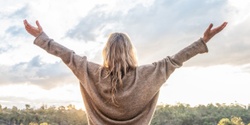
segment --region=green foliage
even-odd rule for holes
[[[189,106],[191,105],[181,104],[175,105],[161,105],[157,106],[157,108],[152,120],[151,125],[244,125],[244,122],[250,124],[250,106],[244,106],[237,104],[226,105],[224,104],[215,104],[201,105],[194,107]],[[57,107],[53,106],[47,107],[49,106],[44,105],[37,109],[33,109],[29,104],[25,104],[25,109],[19,109],[14,106],[12,108],[2,107],[0,104],[0,125],[87,125],[87,121],[86,114],[82,109],[76,109],[74,105],[62,106]]]
[[[26,109],[21,110],[14,106],[13,105],[12,109],[4,108],[0,111],[0,125],[87,125],[87,121],[85,112],[82,110],[75,109],[73,105],[69,105],[67,110],[65,107],[61,106],[57,108],[53,106],[52,106],[48,108],[47,107],[46,105],[42,106],[38,109],[29,108],[32,107],[26,103],[25,108]]]
[[[178,104],[176,105],[162,105],[157,107],[156,111],[152,120],[151,125],[214,125],[244,125],[243,120],[246,124],[250,122],[250,111],[249,107],[243,106],[239,104],[233,104],[229,105],[221,104],[214,104],[216,105],[211,104],[205,105],[200,105],[195,107],[191,107],[188,105],[182,104]],[[228,120],[222,118],[231,118],[233,119],[231,121],[228,119]],[[226,124],[226,120],[227,121],[229,121],[228,124]],[[220,124],[219,123],[221,119],[221,124]],[[225,122],[225,124],[222,124],[224,122]],[[238,117],[233,117],[236,116]]]

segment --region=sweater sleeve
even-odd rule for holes
[[[168,57],[172,64],[177,66],[178,67],[182,66],[184,62],[195,56],[195,55],[204,53],[208,52],[208,49],[206,45],[202,39],[201,37],[199,40],[198,40],[192,44],[183,49],[176,54],[170,57]]]
[[[180,67],[182,66],[184,62],[198,54],[204,53],[209,51],[208,50],[206,45],[202,40],[201,38],[190,45],[186,47],[174,55],[173,56],[169,56],[159,61],[155,62],[152,64],[141,66],[137,68],[138,70],[138,79],[140,79],[136,81],[140,81],[139,84],[143,84],[143,90],[140,90],[144,97],[149,97],[149,98],[153,96],[158,92],[160,88],[166,81],[175,70],[175,69]]]
[[[153,67],[149,68],[150,66],[146,69],[149,69],[144,73],[149,74],[153,77],[150,78],[152,83],[153,81],[157,82],[153,85],[158,84],[160,85],[156,88],[159,88],[161,85],[162,84],[166,82],[166,81],[169,77],[175,70],[177,68],[181,67],[185,61],[186,61],[198,54],[208,52],[208,49],[206,45],[201,38],[190,45],[186,47],[174,55],[173,56],[169,56],[157,62],[153,63]],[[156,79],[158,80],[155,80]]]
[[[75,52],[63,46],[56,42],[52,39],[51,39],[43,32],[34,40],[34,44],[38,46],[46,51],[51,54],[61,58],[64,63],[74,72],[74,74],[78,76],[79,73],[77,69],[81,69],[85,67],[87,62],[87,61],[86,57],[82,57],[78,55],[75,54]],[[83,70],[84,72],[84,69]]]

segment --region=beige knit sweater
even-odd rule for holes
[[[43,33],[35,39],[34,43],[45,50],[49,53],[61,58],[64,63],[71,69],[80,82],[80,88],[86,109],[89,125],[146,125],[150,124],[155,109],[159,94],[160,88],[166,81],[170,75],[174,70],[182,65],[186,61],[192,57],[200,53],[208,52],[206,44],[200,39],[182,50],[176,54],[170,57],[169,56],[157,62],[151,64],[139,66],[134,70],[128,72],[122,79],[124,84],[123,89],[119,90],[116,94],[116,99],[120,107],[118,107],[109,102],[110,96],[111,96],[109,92],[111,88],[110,82],[110,78],[104,78],[106,72],[101,70],[101,65],[91,62],[89,62],[85,56],[82,57],[76,54],[71,50],[55,42],[51,39],[44,33]]]

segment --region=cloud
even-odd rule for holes
[[[73,89],[68,86],[76,86],[70,83],[78,83],[72,72],[65,65],[62,61],[54,60],[55,57],[51,57],[38,48],[34,47],[31,43],[34,38],[28,36],[23,27],[22,20],[26,18],[33,23],[37,18],[41,23],[46,33],[57,41],[76,51],[85,55],[96,62],[101,62],[101,49],[109,33],[116,32],[124,32],[128,33],[137,50],[140,64],[151,63],[167,56],[172,55],[201,37],[204,31],[211,22],[216,26],[220,25],[224,21],[228,21],[229,23],[225,30],[214,38],[208,43],[209,53],[195,57],[184,64],[187,68],[179,70],[180,76],[178,72],[168,81],[171,92],[177,90],[170,87],[178,84],[182,87],[183,79],[188,78],[186,74],[194,72],[193,77],[205,73],[201,76],[216,76],[200,86],[206,92],[204,86],[209,85],[207,88],[213,83],[237,83],[242,82],[241,86],[247,86],[247,82],[250,71],[250,50],[249,35],[250,29],[248,28],[250,20],[249,9],[249,2],[242,0],[237,1],[233,0],[179,0],[175,1],[171,0],[152,0],[147,4],[142,0],[115,0],[107,3],[100,0],[96,6],[96,2],[68,1],[63,1],[46,2],[42,1],[30,2],[24,1],[20,2],[10,1],[2,1],[0,5],[0,40],[0,87],[1,94],[0,98],[1,104],[9,105],[19,105],[23,106],[28,103],[34,105],[46,103],[52,104],[73,102],[81,99],[80,93],[73,94],[77,91],[77,87]],[[207,79],[202,77],[196,82],[191,77],[191,81],[183,80],[191,85],[185,85],[192,88],[201,79]],[[220,65],[224,66],[224,64],[235,65],[236,70],[225,68],[220,69]],[[177,100],[181,100],[181,93]],[[228,75],[230,71],[233,75]],[[195,66],[203,66],[198,68]],[[79,98],[74,98],[79,95]]]
[[[27,33],[26,33],[24,28],[22,22],[23,19],[27,18],[29,9],[28,3],[21,6],[14,6],[16,5],[10,6],[14,3],[10,4],[12,2],[5,2],[6,6],[0,6],[2,7],[4,11],[0,11],[0,28],[1,26],[0,33],[0,40],[1,38],[0,45],[0,54],[7,52],[16,48],[16,45],[13,45],[11,42],[15,40],[21,41],[19,40],[23,38],[23,36],[27,36]]]
[[[37,106],[46,104],[51,105],[58,106],[63,105],[74,104],[79,105],[76,107],[82,107],[82,105],[81,94],[79,90],[79,86],[78,86],[74,84],[61,85],[61,86],[50,89],[45,89],[40,87],[33,84],[19,84],[17,85],[9,85],[1,86],[0,89],[1,94],[0,97],[0,102],[2,106],[6,105],[4,106],[10,107],[13,105],[24,108],[25,104],[29,104],[38,108]]]
[[[13,46],[10,42],[6,42],[8,41],[6,35],[0,35],[0,40],[1,38],[0,43],[0,55],[8,52],[16,48],[17,47]],[[3,58],[2,60],[4,60]]]
[[[243,26],[249,25],[249,17],[237,25],[234,29],[230,28],[230,24],[237,20],[235,11],[236,8],[232,7],[227,0],[207,0],[203,1],[195,0],[188,1],[188,0],[179,1],[161,0],[156,0],[149,6],[145,6],[142,4],[138,4],[125,12],[120,10],[114,11],[105,11],[105,5],[99,5],[92,9],[86,16],[82,18],[76,26],[69,30],[66,36],[73,38],[81,39],[85,41],[95,41],[97,37],[102,36],[107,37],[107,34],[118,31],[121,32],[127,32],[131,37],[138,51],[139,58],[141,63],[150,63],[161,59],[169,55],[173,55],[183,48],[190,44],[194,41],[199,39],[209,24],[213,22],[216,27],[224,21],[230,20],[229,24],[224,31],[212,39],[208,46],[210,52],[203,57],[202,56],[196,57],[187,62],[184,66],[205,66],[226,64],[237,65],[245,64],[249,63],[249,47],[249,42],[245,42],[250,38],[247,34],[249,30]],[[243,39],[244,43],[239,44],[235,41],[242,41]],[[233,14],[236,19],[229,19]]]
[[[22,23],[23,19],[27,19],[25,18],[29,17],[29,12],[30,8],[28,4],[26,3],[25,3],[20,6],[19,4],[15,5],[17,4],[11,5],[14,3],[9,2],[5,2],[6,6],[2,6],[3,10],[6,10],[4,11],[0,11],[0,27],[1,25],[0,34],[1,32],[0,36],[6,37],[7,35],[11,37],[17,37],[23,35],[28,35],[26,34],[25,34],[25,30]]]
[[[6,2],[5,4],[6,4],[5,6],[1,6],[1,9],[2,7],[4,11],[0,11],[1,19],[2,20],[6,20],[4,19],[11,20],[12,20],[12,22],[15,20],[20,19],[24,19],[28,17],[29,16],[29,12],[30,8],[28,4],[26,3],[25,3],[20,6],[20,4],[18,5],[17,3],[17,5],[10,2]]]
[[[60,106],[64,105],[66,106],[70,104],[78,104],[82,105],[82,102],[80,97],[78,100],[74,99],[72,99],[69,96],[67,100],[63,99],[65,100],[60,99],[56,99],[56,97],[52,99],[48,97],[47,98],[41,97],[37,99],[32,99],[29,97],[25,97],[9,96],[0,96],[0,102],[2,106],[6,106],[10,108],[12,106],[17,106],[19,108],[25,108],[25,105],[28,104],[32,106],[31,108],[41,108],[37,106],[41,106],[45,105],[52,106]],[[3,101],[3,100],[7,100],[8,101]],[[46,104],[45,102],[44,100],[46,100]],[[64,97],[66,97],[65,95]],[[81,106],[80,108],[82,108]],[[36,107],[33,107],[34,106]]]
[[[109,25],[114,22],[117,18],[119,19],[118,15],[116,12],[115,15],[111,15],[113,16],[108,15],[109,13],[104,12],[106,11],[102,11],[108,6],[104,5],[98,5],[92,9],[88,15],[81,19],[77,25],[76,24],[75,28],[69,30],[66,35],[67,36],[71,38],[73,38],[82,39],[86,41],[95,41],[98,36],[103,30],[105,31],[108,25]]]
[[[205,1],[194,0],[188,1],[177,1],[161,0],[157,0],[150,6],[144,6],[143,4],[139,4],[131,9],[125,13],[122,11],[105,11],[105,5],[100,6],[100,5],[97,6],[90,11],[90,13],[79,21],[79,24],[75,26],[75,28],[71,29],[67,35],[70,37],[75,37],[84,39],[86,37],[85,39],[98,37],[99,34],[93,34],[93,31],[98,30],[103,30],[107,31],[111,30],[113,31],[120,30],[129,31],[136,34],[136,33],[145,34],[149,37],[153,37],[153,38],[168,34],[175,34],[179,32],[188,31],[198,28],[200,28],[201,22],[207,26],[209,21],[204,21],[205,19],[213,17],[214,18],[219,17],[218,22],[222,21],[221,14],[223,10],[223,6],[226,4],[225,0]],[[110,26],[113,28],[106,28]]]
[[[250,61],[249,56],[249,42],[250,36],[246,33],[250,32],[246,26],[248,26],[250,21],[249,15],[241,18],[237,18],[237,14],[243,11],[231,6],[230,5],[227,0],[206,0],[202,1],[196,0],[183,0],[179,1],[163,0],[156,0],[147,6],[139,2],[132,6],[128,6],[127,10],[117,9],[110,10],[110,6],[105,4],[95,6],[86,16],[82,17],[76,25],[67,31],[65,35],[67,40],[76,39],[86,41],[97,42],[97,38],[101,36],[106,38],[109,33],[118,31],[119,32],[127,32],[130,36],[137,49],[140,64],[149,63],[159,60],[167,56],[175,54],[180,50],[199,38],[207,27],[210,22],[212,22],[217,26],[225,20],[230,19],[228,27],[220,34],[211,40],[208,45],[209,53],[192,59],[183,66],[206,66],[226,64],[237,65],[248,64]],[[41,61],[40,56],[36,56],[32,60],[20,62],[11,66],[1,65],[0,68],[1,79],[0,84],[6,84],[33,83],[39,86],[47,88],[52,88],[61,84],[76,82],[73,75],[65,66],[62,62],[46,63]],[[33,8],[26,4],[8,13],[8,18],[5,16],[9,21],[14,21],[15,23],[9,23],[7,27],[3,28],[5,33],[8,37],[4,36],[4,41],[11,41],[9,37],[15,37],[17,39],[21,39],[25,29],[20,24],[15,21],[29,16],[29,11]],[[8,52],[13,47],[5,42],[0,43],[0,54]],[[100,57],[100,51],[95,51],[98,55],[92,57]],[[88,51],[88,48],[85,53],[92,53],[93,51]],[[119,4],[115,6],[119,9]],[[232,26],[233,22],[238,22],[233,25]]]
[[[238,20],[232,20],[225,29],[222,33],[223,35],[220,34],[211,40],[212,41],[208,43],[209,50],[210,52],[203,57],[201,57],[202,60],[195,59],[193,63],[195,63],[199,65],[216,65],[216,64],[220,65],[222,64],[237,65],[241,66],[242,65],[249,64],[250,62],[250,42],[249,44],[250,37],[249,35],[250,29],[246,27],[246,26],[250,25],[250,15],[249,17],[245,19],[240,23],[234,24],[235,22],[233,21],[238,21],[243,19],[241,18],[236,19]],[[203,63],[206,62],[208,63]]]
[[[23,27],[17,26],[11,26],[4,32],[11,34],[13,36],[23,35],[27,35],[27,33],[25,33],[25,31]]]
[[[250,74],[250,65],[249,64],[247,65],[243,65],[241,69],[242,69],[243,72],[248,73]]]
[[[0,43],[0,54],[5,53],[11,50],[12,48],[13,50],[13,46],[12,46],[8,44],[3,46],[2,47]]]
[[[67,67],[60,61],[61,62],[49,63],[43,63],[40,58],[41,57],[37,56],[28,62],[21,62],[15,65],[11,66],[0,66],[1,71],[0,72],[0,76],[1,82],[0,80],[0,85],[13,84],[22,84],[27,83],[36,85],[46,89],[50,89],[60,85],[67,84],[76,83],[77,81],[76,79]]]
[[[9,14],[9,18],[19,18],[23,19],[28,17],[28,12],[29,8],[28,4],[25,4],[24,6],[19,9],[19,8],[14,12],[10,15]]]

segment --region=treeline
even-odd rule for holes
[[[226,104],[215,104],[201,105],[194,107],[189,106],[191,105],[183,104],[179,104],[175,105],[162,105],[157,107],[154,117],[153,117],[151,125],[250,125],[250,106],[245,106],[238,104],[224,105]],[[31,108],[31,105],[26,104],[24,109],[19,109],[14,106],[12,108],[2,107],[0,104],[0,125],[87,125],[87,121],[86,114],[82,109],[76,109],[74,105],[62,106],[57,107],[53,106],[48,107],[44,105],[37,109]]]
[[[18,109],[18,108],[14,106],[11,108],[4,107],[3,109],[1,105],[0,106],[0,125],[87,125],[86,113],[82,110],[80,109],[76,109],[74,105],[69,105],[65,107],[63,106],[56,107],[54,106],[46,107],[48,106],[44,105],[37,109],[33,109],[30,105],[26,104],[25,107],[27,108],[23,109]]]
[[[224,105],[226,104],[215,104],[201,105],[194,107],[190,107],[190,105],[182,104],[178,104],[173,106],[169,105],[166,105],[158,106],[153,119],[151,125],[247,125],[247,123],[250,123],[250,105],[246,106],[238,104]]]

